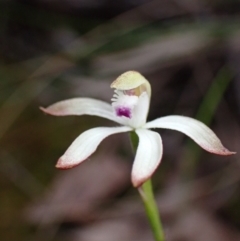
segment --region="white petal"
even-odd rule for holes
[[[119,123],[113,112],[112,107],[110,104],[103,101],[97,100],[90,98],[72,98],[74,99],[70,99],[58,102],[46,108],[41,108],[43,107],[39,108],[46,113],[49,114],[56,116],[79,115],[77,116],[84,115],[90,115],[102,117]]]
[[[145,128],[163,128],[175,130],[179,131],[185,134],[191,138],[199,145],[204,149],[209,152],[221,155],[230,155],[235,153],[236,152],[231,152],[223,146],[221,142],[211,129],[201,122],[192,118],[180,116],[176,116],[172,115],[174,116],[168,116],[156,119],[152,121],[147,123],[144,127]]]
[[[142,126],[146,123],[147,116],[149,111],[149,106],[150,100],[148,94],[145,92],[143,92],[139,97],[138,103],[136,107],[134,109],[133,117],[131,121],[131,126],[138,128]]]
[[[143,184],[146,180],[150,178],[160,163],[162,156],[163,150],[162,145],[162,141],[160,135],[156,132],[144,129],[137,129],[136,132],[139,138],[139,144],[137,150],[136,156],[134,162],[132,172],[132,182],[135,187],[138,187]]]
[[[132,129],[131,128],[123,126],[124,127],[114,127],[110,128],[106,127],[99,127],[88,130],[84,132],[78,137],[77,137],[67,150],[63,156],[59,159],[57,164],[56,167],[64,169],[73,167],[79,164],[89,157],[97,148],[101,141],[107,137],[113,134],[130,131]]]

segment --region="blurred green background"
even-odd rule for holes
[[[70,117],[58,118],[45,115],[39,110],[39,106],[47,106],[57,101],[75,97],[91,97],[109,102],[113,94],[109,84],[124,71],[137,70],[147,78],[152,86],[152,99],[149,120],[161,116],[173,114],[184,115],[196,118],[210,126],[230,150],[238,152],[240,141],[240,14],[240,2],[236,0],[227,1],[219,0],[204,1],[196,0],[155,0],[151,1],[69,0],[0,0],[0,207],[0,239],[5,241],[40,240],[49,241],[64,240],[68,241],[153,240],[137,192],[131,187],[130,174],[133,157],[127,135],[122,134],[104,141],[90,160],[77,168],[67,171],[61,171],[54,169],[57,160],[76,137],[85,130],[97,126],[110,126],[114,124],[109,121],[93,117]],[[240,240],[240,200],[239,191],[240,171],[238,155],[227,157],[216,156],[203,151],[179,132],[160,130],[163,139],[164,151],[162,163],[154,177],[154,185],[168,241],[213,241]]]

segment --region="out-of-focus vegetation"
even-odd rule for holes
[[[151,240],[151,234],[139,198],[130,183],[130,171],[133,158],[126,135],[108,138],[89,161],[74,169],[65,172],[54,169],[56,161],[78,134],[91,127],[115,125],[109,121],[92,117],[73,117],[57,118],[44,115],[38,108],[65,99],[75,97],[90,97],[110,101],[112,94],[109,84],[119,75],[125,71],[134,69],[142,73],[151,83],[153,92],[149,120],[164,115],[175,114],[191,116],[201,120],[211,127],[230,150],[238,152],[240,141],[240,128],[239,124],[240,112],[240,3],[236,0],[227,1],[219,0],[206,1],[194,0],[113,1],[107,0],[67,0],[60,1],[46,0],[1,0],[0,5],[0,174],[0,240],[41,240],[48,241],[65,240],[70,241]],[[186,140],[182,134],[170,131],[160,130],[164,144],[163,162],[154,176],[154,185],[167,236],[167,241],[213,241],[240,240],[240,198],[239,194],[240,172],[238,154],[231,157],[221,157],[212,155],[201,150],[192,142]]]

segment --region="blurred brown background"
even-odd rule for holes
[[[109,84],[118,76],[128,70],[136,70],[142,73],[152,84],[152,102],[148,120],[171,114],[185,115],[199,119],[211,127],[230,150],[239,152],[240,136],[239,122],[240,114],[240,0],[225,1],[221,0],[159,0],[147,1],[143,0],[127,1],[93,0],[0,0],[0,7],[0,217],[0,239],[6,241],[113,241],[140,241],[153,240],[137,191],[131,187],[130,174],[133,158],[127,134],[120,134],[106,139],[91,158],[77,168],[66,171],[56,170],[54,166],[57,160],[76,137],[85,130],[97,126],[114,126],[112,122],[91,116],[58,118],[44,115],[37,107],[46,106],[60,100],[75,97],[89,97],[110,101],[112,94]],[[232,241],[240,240],[240,177],[239,154],[229,157],[216,156],[202,150],[182,134],[173,131],[159,130],[163,138],[164,152],[162,163],[153,178],[156,195],[168,241]]]

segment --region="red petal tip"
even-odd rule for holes
[[[226,147],[224,150],[220,155],[226,155],[227,156],[228,155],[232,155],[237,153],[235,152],[229,151]]]
[[[67,163],[61,159],[63,158],[60,158],[55,166],[56,168],[61,169],[69,169],[74,167],[78,165],[79,164],[71,164],[73,165],[69,164],[65,164]]]
[[[41,107],[40,105],[39,109],[45,113],[48,113],[47,108]]]

